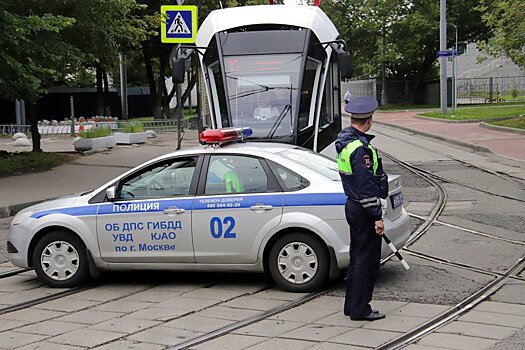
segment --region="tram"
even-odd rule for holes
[[[182,47],[180,56],[171,62],[173,70],[173,82],[184,81],[184,60],[191,56],[198,57],[201,80],[205,86],[208,113],[204,113],[202,122],[205,128],[252,127],[253,133],[248,140],[279,142],[293,144],[321,152],[334,142],[342,127],[340,81],[351,76],[351,58],[334,25],[322,10],[314,6],[286,5],[259,5],[223,9],[212,11],[199,28],[194,47]]]

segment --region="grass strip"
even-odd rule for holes
[[[451,109],[448,109],[448,114],[442,114],[438,111],[421,113],[421,115],[434,118],[454,120],[477,120],[490,119],[494,118],[519,116],[525,114],[525,106],[489,106],[487,107],[465,108],[458,108],[455,112],[454,118],[452,118]]]
[[[524,129],[525,129],[525,116],[520,117],[511,119],[495,121],[487,122],[490,124],[498,126],[502,126],[511,128]]]
[[[48,170],[54,167],[67,162],[71,160],[72,157],[68,155],[57,153],[34,152],[11,153],[6,151],[0,150],[0,177],[3,177],[17,175],[40,172]]]

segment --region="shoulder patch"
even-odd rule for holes
[[[371,163],[370,156],[366,154],[364,155],[363,156],[364,164],[366,168],[370,168],[372,164]]]

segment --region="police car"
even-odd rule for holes
[[[242,129],[208,130],[201,134],[201,139],[209,144],[168,154],[149,161],[127,172],[93,191],[49,201],[29,207],[19,212],[12,221],[7,242],[9,258],[13,264],[22,267],[33,267],[41,280],[51,287],[70,287],[79,285],[100,270],[158,269],[229,271],[267,271],[281,288],[288,291],[303,292],[317,290],[347,266],[349,259],[349,229],[344,212],[345,197],[335,161],[311,151],[292,145],[275,143],[227,142],[248,135],[250,130]],[[390,178],[390,196],[383,203],[386,232],[396,247],[403,246],[410,234],[409,219],[403,207],[399,178]],[[390,252],[385,244],[382,253],[383,258]]]

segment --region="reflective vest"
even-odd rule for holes
[[[345,174],[351,175],[353,174],[352,165],[351,167],[350,157],[355,150],[359,147],[363,145],[363,141],[356,139],[350,143],[338,154],[337,158],[337,162],[339,171]],[[374,175],[378,175],[376,173],[379,165],[377,153],[375,149],[368,143],[368,147],[372,153],[373,163],[372,167]]]

